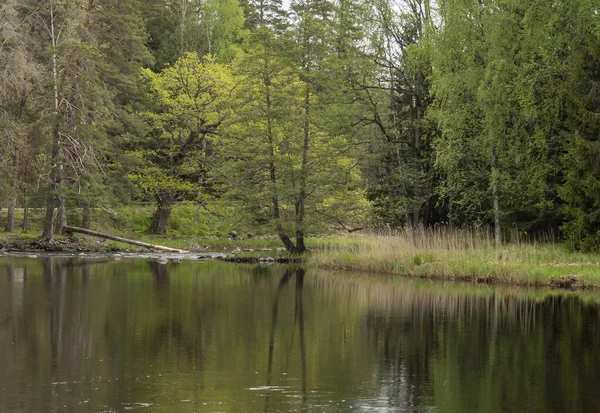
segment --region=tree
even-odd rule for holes
[[[373,23],[366,30],[370,42],[369,48],[363,52],[370,62],[363,72],[354,76],[353,82],[357,99],[363,107],[360,124],[371,129],[372,138],[369,147],[371,159],[364,164],[369,177],[368,191],[370,199],[374,202],[377,218],[382,224],[395,225],[421,225],[427,220],[429,207],[434,196],[433,179],[433,157],[431,143],[437,131],[433,124],[426,118],[425,113],[430,103],[428,77],[431,67],[424,39],[425,34],[431,23],[429,2],[425,0],[404,0],[400,2],[382,1],[369,3]]]
[[[43,239],[51,239],[53,224],[56,232],[60,232],[66,223],[67,197],[74,199],[74,194],[84,191],[85,182],[92,172],[100,170],[102,149],[106,149],[110,144],[107,140],[106,128],[116,120],[115,108],[119,94],[131,89],[131,75],[143,61],[147,61],[149,57],[144,46],[145,36],[142,24],[136,10],[139,5],[137,1],[96,0],[65,2],[57,0],[46,0],[42,2],[27,1],[20,3],[18,10],[22,23],[22,34],[31,40],[34,46],[29,49],[30,59],[43,68],[41,76],[35,87],[35,104],[30,109],[37,117],[37,131],[41,136],[50,135],[46,142],[48,173],[46,211],[43,234]]]
[[[600,23],[598,19],[599,7],[597,2],[589,0],[575,0],[571,2],[560,2],[552,7],[546,5],[540,6],[539,13],[552,12],[552,25],[532,26],[532,30],[540,40],[544,40],[544,52],[542,56],[554,81],[551,90],[555,90],[561,110],[557,115],[562,122],[558,131],[563,151],[560,159],[564,177],[559,193],[560,198],[564,203],[562,210],[565,220],[561,228],[574,248],[586,251],[600,251],[600,199],[598,190],[600,186],[599,148],[600,124],[600,46]],[[554,41],[552,45],[543,36],[550,36]]]
[[[438,191],[449,204],[451,221],[460,223],[493,224],[497,244],[502,243],[502,224],[516,211],[524,211],[530,208],[536,211],[543,205],[551,163],[542,160],[547,156],[548,142],[532,121],[524,116],[526,110],[524,94],[522,65],[528,60],[522,54],[525,46],[522,30],[523,8],[518,2],[496,1],[485,2],[477,0],[468,2],[442,1],[443,25],[432,37],[431,49],[433,62],[432,89],[435,99],[430,115],[438,124],[442,135],[435,141],[436,165],[445,177]]]
[[[295,233],[296,243],[294,252],[303,253],[306,248],[304,243],[305,227],[306,200],[308,196],[307,178],[309,173],[308,162],[311,149],[311,139],[314,135],[315,128],[311,125],[314,118],[314,111],[317,107],[314,92],[319,82],[319,76],[325,74],[325,65],[331,34],[329,30],[332,15],[333,5],[326,0],[300,0],[292,3],[291,7],[296,24],[294,36],[296,43],[293,56],[299,69],[299,76],[302,83],[304,96],[302,128],[302,151],[300,167],[297,182],[297,193],[295,201]]]
[[[24,189],[23,173],[29,169],[33,169],[32,159],[35,155],[35,149],[30,140],[31,124],[35,119],[30,113],[32,92],[41,75],[40,67],[32,58],[28,51],[33,45],[24,29],[26,25],[20,12],[20,6],[19,2],[11,0],[0,3],[0,59],[4,64],[0,72],[0,139],[2,150],[0,154],[0,170],[5,179],[0,187],[0,191],[7,205],[7,223],[5,229],[9,232],[14,231],[15,221],[15,209],[19,197]]]
[[[142,141],[134,136],[130,137],[129,146],[129,154],[138,161],[139,166],[136,171],[131,173],[130,177],[146,195],[153,197],[158,204],[147,233],[164,234],[173,204],[180,199],[195,198],[198,192],[210,191],[212,183],[211,170],[215,146],[213,141],[218,135],[218,130],[222,123],[231,115],[234,105],[231,94],[234,87],[234,81],[228,66],[216,63],[210,56],[201,59],[196,53],[187,53],[172,66],[166,68],[160,73],[155,73],[148,69],[143,70],[143,76],[148,83],[150,100],[157,103],[152,111],[147,111],[141,114],[148,124],[149,131]]]
[[[330,91],[336,89],[323,72],[316,73],[319,64],[312,53],[318,50],[322,65],[328,57],[327,44],[323,44],[327,20],[316,22],[319,18],[330,16],[331,4],[297,5],[296,11],[298,20],[297,31],[286,30],[286,16],[278,2],[262,2],[251,3],[254,13],[250,13],[254,30],[250,39],[251,47],[237,65],[240,78],[239,100],[246,103],[228,126],[226,175],[232,177],[229,196],[240,204],[255,224],[269,226],[277,232],[287,250],[292,253],[301,253],[305,251],[304,237],[307,232],[317,230],[327,223],[344,227],[364,214],[365,204],[360,184],[360,171],[354,158],[356,147],[332,119],[334,112],[339,115]]]
[[[230,62],[235,56],[240,42],[244,35],[243,30],[244,21],[242,8],[236,0],[209,0],[205,1],[195,0],[151,0],[144,12],[147,22],[147,29],[150,34],[151,41],[150,46],[156,58],[155,70],[162,70],[166,65],[171,64],[188,52],[194,52],[201,56],[211,54],[218,62]]]

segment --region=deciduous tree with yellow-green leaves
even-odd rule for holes
[[[199,193],[211,191],[214,183],[212,171],[215,157],[215,141],[219,139],[219,127],[232,115],[235,104],[232,93],[235,85],[229,66],[216,63],[209,55],[201,59],[196,53],[187,53],[172,66],[165,68],[161,73],[155,73],[148,69],[142,70],[142,75],[147,83],[151,109],[140,114],[147,124],[148,130],[142,139],[132,135],[128,143],[130,156],[139,164],[129,176],[145,194],[154,198],[158,206],[147,231],[151,233],[165,233],[172,206],[177,201],[185,199],[195,199]]]

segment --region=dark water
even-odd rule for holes
[[[599,297],[594,294],[493,289],[489,287],[383,279],[272,267],[248,267],[219,263],[188,262],[163,266],[148,261],[100,262],[33,259],[0,259],[0,412],[292,412],[600,412],[600,366]]]

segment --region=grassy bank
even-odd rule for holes
[[[307,239],[307,246],[311,250],[306,259],[308,264],[316,267],[436,279],[532,286],[544,286],[551,285],[582,288],[600,288],[600,255],[573,252],[549,237],[538,242],[516,235],[506,244],[500,247],[495,246],[492,234],[482,231],[448,229],[443,227],[432,230],[406,230],[377,235],[311,237]],[[177,205],[166,236],[147,235],[144,231],[152,215],[152,207],[124,207],[110,213],[95,209],[92,228],[99,231],[156,244],[193,251],[213,251],[230,252],[239,248],[246,251],[242,255],[286,256],[287,252],[281,251],[282,243],[276,236],[255,232],[252,237],[248,237],[250,230],[239,223],[234,223],[214,216],[192,205]],[[0,242],[16,240],[33,240],[41,234],[41,210],[31,210],[32,231],[0,235]],[[130,244],[87,238],[83,249],[134,250]],[[229,239],[226,234],[235,229],[244,239]],[[5,211],[0,211],[0,226],[5,218]],[[69,221],[78,224],[75,218]],[[22,211],[17,210],[18,219]]]
[[[222,204],[209,211],[194,203],[181,203],[174,206],[167,228],[167,235],[150,235],[146,233],[155,209],[155,205],[121,206],[111,210],[99,208],[92,209],[91,229],[99,232],[159,245],[194,251],[231,251],[238,248],[258,250],[265,249],[277,250],[283,247],[282,242],[273,233],[273,228],[251,226],[238,216],[237,212]],[[0,241],[33,241],[41,235],[44,215],[44,210],[40,208],[30,208],[29,213],[30,230],[26,231],[20,230],[24,212],[22,208],[16,208],[15,232],[8,234],[1,232],[6,225],[7,215],[6,209],[0,210]],[[93,247],[96,243],[106,248],[123,249],[132,248],[129,244],[86,237],[90,241],[85,247]],[[334,236],[307,239],[308,248],[326,244],[351,241],[346,240],[340,241]],[[69,210],[68,223],[73,226],[81,226],[81,209],[73,208]],[[234,230],[239,236],[235,239],[229,236]]]
[[[207,236],[224,237],[231,231],[235,231],[244,236],[249,232],[249,228],[242,220],[237,218],[237,214],[226,206],[220,206],[214,210],[209,211],[194,203],[186,202],[174,205],[167,227],[167,233],[173,237]],[[110,209],[104,208],[92,208],[91,215],[91,228],[100,231],[108,231],[116,235],[144,234],[150,223],[156,207],[155,205],[135,205],[133,206],[121,206]],[[29,227],[31,233],[41,232],[45,211],[41,208],[29,208]],[[71,207],[68,211],[67,220],[70,226],[82,226],[82,208]],[[15,213],[15,229],[21,229],[24,212],[23,208],[16,208]],[[3,208],[0,212],[0,231],[5,227],[7,219],[7,210]]]
[[[324,244],[314,250],[308,257],[308,264],[319,267],[428,278],[486,283],[500,283],[530,286],[544,286],[551,285],[563,287],[600,288],[600,255],[571,252],[562,245],[547,241],[542,243],[529,240],[518,239],[499,247],[494,246],[493,238],[490,233],[465,230],[450,230],[442,228],[434,230],[413,231],[407,230],[385,235],[357,236],[348,243],[342,242]]]

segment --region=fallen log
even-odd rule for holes
[[[79,233],[92,236],[115,241],[126,243],[150,249],[172,252],[181,253],[186,253],[189,251],[158,245],[152,244],[120,237],[102,233],[83,228],[68,226],[64,226],[64,233]]]

